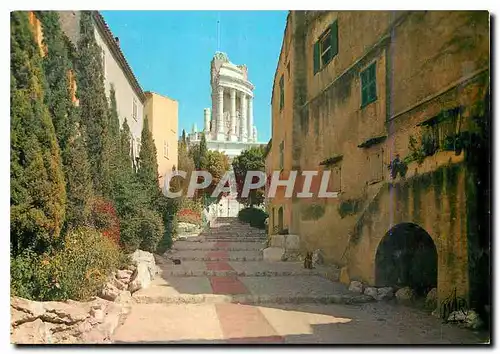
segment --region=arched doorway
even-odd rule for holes
[[[408,286],[415,290],[417,294],[424,295],[432,288],[437,286],[437,251],[434,242],[428,233],[423,229],[417,225],[412,223],[403,223],[395,226],[387,233],[381,241],[377,249],[375,264],[376,269],[375,274],[375,278],[377,286],[397,286],[399,287]]]

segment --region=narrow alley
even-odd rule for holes
[[[168,257],[156,257],[161,272],[149,287],[132,294],[135,301],[123,325],[116,329],[113,339],[115,344],[160,343],[222,343],[256,344],[281,343],[303,343],[346,344],[351,343],[382,344],[460,344],[485,342],[478,333],[449,324],[442,324],[441,320],[419,310],[386,302],[376,302],[365,295],[351,293],[343,284],[329,280],[338,276],[338,272],[332,275],[331,269],[320,265],[311,270],[305,269],[300,262],[267,262],[262,260],[262,250],[265,246],[265,235],[259,230],[241,223],[235,218],[219,218],[216,223],[208,232],[176,242]],[[176,265],[171,259],[179,259],[181,264]]]

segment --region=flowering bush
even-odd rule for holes
[[[81,228],[66,234],[63,247],[40,255],[28,251],[11,260],[11,291],[13,295],[20,296],[30,299],[45,301],[59,301],[69,299],[86,301],[98,293],[110,273],[127,262],[125,255],[121,252],[116,243],[105,237],[98,231],[87,228]]]
[[[109,201],[103,198],[98,198],[93,199],[92,208],[92,218],[95,228],[102,233],[102,235],[111,240],[117,244],[119,244],[120,240],[120,225],[118,216],[112,202]]]
[[[201,225],[202,221],[201,214],[195,211],[188,209],[182,209],[178,212],[177,216],[178,222],[182,222],[189,223],[197,225]]]

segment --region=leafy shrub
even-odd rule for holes
[[[120,241],[121,245],[126,252],[133,252],[138,249],[142,241],[140,235],[138,231],[139,223],[136,217],[130,217],[128,218],[122,219],[120,226],[121,227],[120,232]]]
[[[128,262],[127,258],[121,253],[117,245],[97,231],[92,229],[78,229],[68,234],[64,241],[64,245],[61,249],[39,255],[27,252],[11,260],[11,291],[13,295],[21,296],[29,299],[45,301],[59,301],[68,299],[79,300],[88,300],[91,296],[96,295],[103,285],[111,271]]]
[[[141,239],[140,248],[145,251],[151,252],[155,252],[158,244],[162,238],[164,234],[164,228],[163,221],[159,214],[153,211],[147,209],[143,209],[140,214],[138,220],[137,230]]]
[[[178,222],[184,222],[193,224],[197,225],[201,225],[202,221],[201,214],[193,210],[187,209],[182,209],[177,213]]]
[[[243,222],[248,223],[253,227],[256,227],[261,229],[265,229],[265,221],[268,215],[264,210],[256,208],[250,207],[249,208],[245,208],[241,210],[238,214],[238,219]]]
[[[92,217],[93,223],[96,229],[101,232],[104,236],[108,238],[117,244],[119,244],[120,240],[120,223],[115,208],[111,202],[103,198],[98,197],[94,199],[92,205]]]

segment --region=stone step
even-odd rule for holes
[[[342,295],[338,294],[326,295],[314,295],[292,296],[280,295],[282,296],[266,295],[237,294],[233,295],[207,294],[194,294],[164,295],[149,296],[138,294],[134,295],[135,302],[141,304],[199,304],[203,303],[208,304],[223,303],[254,304],[344,304],[346,305],[367,303],[376,301],[370,296],[362,294],[348,294]]]
[[[171,257],[187,261],[189,260],[198,261],[258,261],[263,259],[261,251],[256,250],[234,251],[217,251],[195,250],[182,250],[170,253]]]
[[[314,269],[305,269],[302,262],[281,262],[249,261],[243,262],[239,261],[219,262],[189,261],[185,261],[178,265],[174,265],[172,262],[166,260],[159,264],[163,276],[171,277],[198,277],[221,276],[256,277],[297,276],[317,275],[326,277],[332,280],[338,280],[339,271],[335,268],[331,267],[319,266]]]
[[[315,275],[303,276],[278,276],[270,278],[266,277],[171,277],[163,275],[154,279],[150,287],[137,291],[132,295],[137,303],[165,303],[170,304],[193,303],[213,303],[226,302],[250,304],[281,303],[339,303],[348,304],[375,301],[371,296],[356,294],[348,291],[344,285]]]
[[[210,238],[198,236],[199,237],[197,237],[178,239],[174,242],[188,242],[192,243],[213,242],[243,242],[260,243],[264,243],[268,240],[265,238],[247,238],[243,237],[233,238],[220,238],[210,237]]]
[[[176,241],[173,246],[172,251],[185,250],[224,250],[228,251],[251,250],[260,250],[266,247],[263,242],[232,242],[228,241],[216,242],[209,241],[201,242]]]

